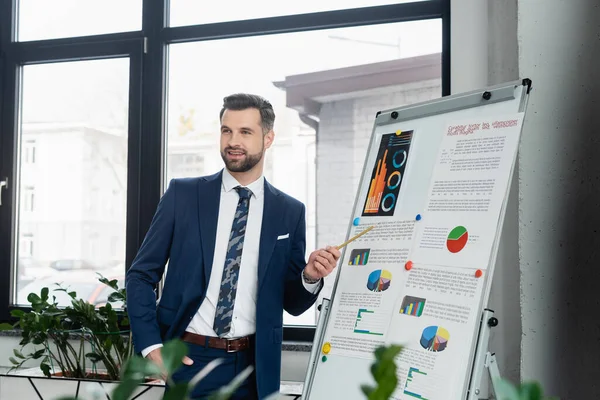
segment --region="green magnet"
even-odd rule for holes
[[[327,361],[327,356],[323,355],[325,356],[322,356],[322,360],[323,362]]]

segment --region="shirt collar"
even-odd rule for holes
[[[238,186],[243,186],[232,176],[228,170],[224,168],[222,176],[222,188],[224,192],[229,192],[233,190]],[[261,175],[258,179],[248,185],[244,186],[252,191],[254,197],[259,198],[263,195],[264,191],[264,175]]]

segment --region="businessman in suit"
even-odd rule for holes
[[[313,305],[323,285],[323,278],[331,273],[340,257],[339,249],[329,246],[315,251],[305,260],[305,208],[303,204],[273,187],[263,176],[264,154],[274,141],[273,127],[275,116],[270,102],[256,95],[235,94],[225,98],[221,113],[220,149],[225,168],[216,174],[197,178],[173,179],[160,201],[148,232],[126,277],[127,305],[135,349],[144,356],[160,364],[162,342],[179,337],[188,345],[189,353],[172,379],[176,381],[188,381],[213,359],[220,358],[225,361],[199,383],[193,394],[195,398],[202,398],[230,381],[250,364],[255,370],[236,393],[235,398],[244,399],[264,398],[279,390],[283,331],[283,310],[293,315],[300,315]],[[168,260],[168,267],[161,297],[157,304],[155,288],[163,275]]]

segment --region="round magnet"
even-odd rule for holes
[[[328,361],[327,360],[327,356],[323,355],[325,356],[322,356],[322,362]]]
[[[478,278],[480,278],[483,274],[483,272],[479,269],[475,272],[475,276]]]
[[[356,217],[353,221],[353,225],[356,226],[358,226],[360,222],[360,218],[358,217]]]
[[[416,221],[420,221],[422,219],[421,214],[417,214],[416,217]]]
[[[402,133],[402,131],[400,130],[398,130],[394,133],[398,136],[400,136]]]
[[[328,354],[330,352],[331,348],[331,344],[328,342],[326,342],[322,347],[322,351],[324,354]]]
[[[407,261],[405,265],[405,269],[407,270],[411,270],[413,265],[413,262],[411,261]]]

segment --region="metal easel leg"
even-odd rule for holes
[[[490,353],[488,350],[486,357],[485,367],[487,368],[491,379],[494,394],[496,399],[498,398],[498,391],[496,385],[496,381],[501,377],[498,366],[496,358],[495,353]]]
[[[485,309],[482,315],[474,361],[469,387],[467,394],[467,400],[479,400],[481,394],[481,380],[485,367],[489,370],[492,381],[494,384],[495,378],[500,377],[495,356],[488,351],[490,331],[492,327],[497,326],[498,322],[497,318],[493,317],[494,312],[489,309]],[[496,392],[494,387],[494,392]]]
[[[303,386],[303,389],[301,399],[307,400],[311,389],[318,356],[319,356],[323,336],[327,319],[330,309],[330,300],[324,297],[322,303],[319,307],[320,311],[319,317],[315,331],[315,334],[313,343],[307,372]]]

